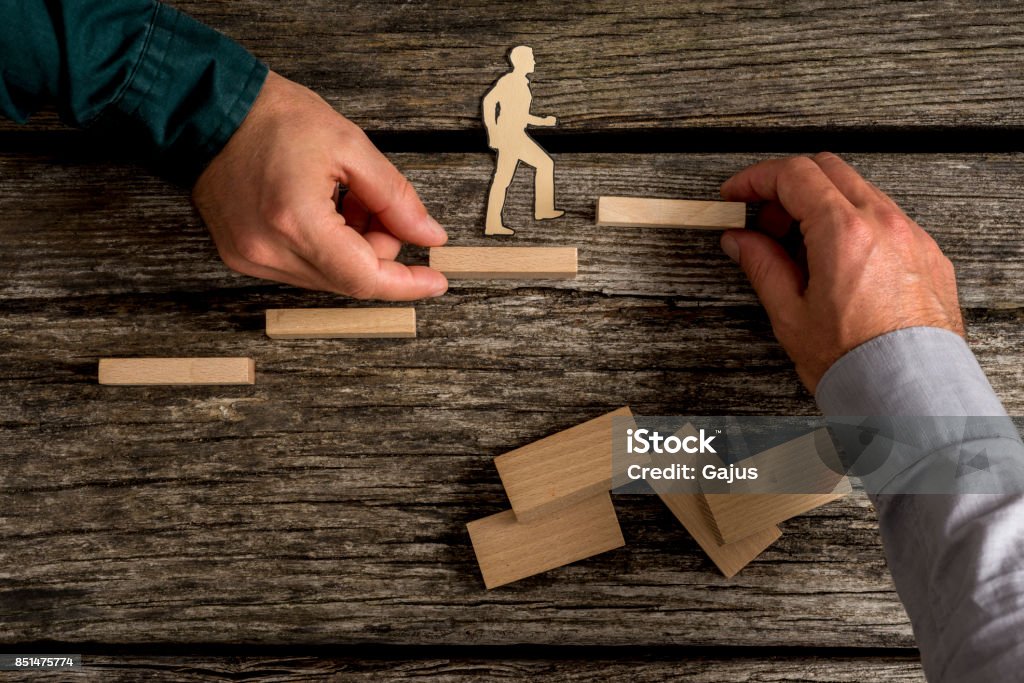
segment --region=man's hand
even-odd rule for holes
[[[444,229],[428,214],[408,180],[373,146],[364,133],[310,90],[271,72],[248,116],[225,147],[202,174],[193,189],[193,199],[209,229],[225,264],[238,272],[307,288],[342,293],[356,298],[402,300],[441,295],[448,289],[444,275],[424,266],[407,266],[394,261],[404,241],[422,246],[440,246],[448,240]],[[348,188],[339,214],[336,203],[338,182]]]
[[[838,157],[825,152],[812,158],[798,157],[766,161],[747,168],[723,183],[721,197],[731,201],[763,202],[759,222],[761,231],[729,230],[721,238],[722,249],[741,265],[766,309],[777,338],[794,362],[801,380],[812,394],[825,371],[847,351],[878,336],[904,327],[933,326],[964,334],[953,267],[932,238],[885,195]],[[797,223],[806,253],[806,264],[796,262],[778,241]]]

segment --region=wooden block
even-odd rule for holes
[[[848,479],[835,470],[841,469],[839,458],[825,429],[821,429],[775,447],[739,462],[738,467],[758,467],[759,479],[754,481],[736,481],[729,488],[729,493],[713,493],[706,489],[704,495],[708,509],[713,519],[717,539],[724,543],[734,542],[847,495],[853,490]],[[763,490],[767,482],[772,482],[773,489],[798,491],[802,493],[758,493],[749,491]],[[831,459],[833,467],[826,466],[822,457]]]
[[[606,491],[531,522],[523,522],[510,510],[470,522],[467,527],[485,585],[489,589],[602,553],[625,545],[609,492]]]
[[[252,358],[236,357],[232,358],[107,358],[99,360],[99,385],[250,385],[255,383],[255,362]]]
[[[339,338],[412,338],[416,336],[416,316],[414,308],[386,307],[381,308],[274,309],[266,310],[266,333],[269,337],[277,339]]]
[[[656,198],[604,196],[598,198],[596,217],[597,226],[653,227],[706,229],[744,228],[746,219],[746,204],[742,202],[679,200]]]
[[[781,531],[775,526],[767,527],[732,543],[721,543],[716,536],[717,531],[702,493],[674,493],[666,489],[671,485],[664,480],[651,480],[649,483],[676,518],[686,529],[725,577],[730,578],[735,575],[781,536]],[[688,424],[675,434],[681,439],[698,433],[692,425]],[[653,464],[660,466],[668,465],[655,459]]]
[[[577,276],[577,249],[573,247],[435,247],[430,249],[429,266],[443,273],[450,279],[571,279]]]
[[[613,417],[633,417],[630,408],[624,407],[499,456],[494,461],[513,510],[520,521],[532,521],[612,488],[612,455]]]
[[[667,493],[658,493],[659,497],[700,546],[725,577],[731,578],[765,550],[781,536],[781,532],[777,526],[769,526],[731,543],[721,543],[716,536],[714,526],[709,520],[706,504],[701,494]]]

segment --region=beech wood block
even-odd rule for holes
[[[703,493],[674,493],[666,489],[671,485],[665,480],[650,480],[650,484],[664,503],[725,577],[731,578],[759,555],[781,536],[781,532],[777,526],[770,526],[732,543],[721,543],[716,536],[716,529]],[[675,434],[681,439],[691,435],[696,436],[698,431],[689,424]],[[655,459],[654,464],[663,465]]]
[[[266,333],[269,337],[277,339],[341,338],[412,338],[416,336],[416,309],[409,307],[387,307],[383,308],[272,309],[266,311]]]
[[[737,463],[738,467],[757,467],[759,478],[755,481],[737,481],[729,487],[729,493],[713,493],[705,490],[704,497],[715,526],[716,538],[722,543],[731,543],[845,496],[852,491],[849,479],[835,470],[841,469],[840,461],[826,429],[821,429],[767,450]],[[751,493],[744,490],[763,490],[768,481],[774,489],[801,493]],[[822,458],[829,459],[834,467],[827,466]]]
[[[746,204],[742,202],[708,201],[633,197],[603,196],[597,199],[596,221],[598,226],[653,227],[707,229],[745,228]]]
[[[430,249],[429,262],[430,267],[442,272],[450,279],[571,279],[576,277],[578,269],[576,247],[435,247]]]
[[[606,491],[531,522],[522,522],[511,509],[470,522],[467,527],[486,588],[490,589],[626,545],[608,491]]]
[[[624,407],[497,457],[494,462],[516,517],[523,522],[532,521],[612,488],[613,478],[612,463],[613,417],[633,417],[629,407]]]
[[[251,385],[255,383],[255,362],[252,358],[236,357],[216,357],[212,358],[111,358],[99,359],[98,384],[111,385]]]
[[[721,543],[716,536],[714,526],[709,520],[706,504],[701,494],[659,493],[660,498],[726,578],[731,578],[783,535],[777,526],[768,526],[731,543]]]

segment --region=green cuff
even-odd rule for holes
[[[155,11],[142,53],[126,86],[96,122],[96,127],[109,130],[131,144],[137,137],[153,151],[152,158],[167,176],[190,187],[205,167],[221,150],[247,115],[267,76],[268,68],[238,44],[216,31],[161,3]]]

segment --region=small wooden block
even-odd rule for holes
[[[707,201],[633,197],[602,196],[597,199],[596,223],[600,226],[651,227],[705,229],[745,228],[746,204],[741,202]]]
[[[677,519],[686,529],[726,578],[731,578],[782,536],[778,526],[770,526],[732,543],[723,544],[716,538],[716,529],[705,499],[702,493],[673,493],[666,490],[658,490],[669,486],[664,480],[652,480],[650,483],[661,499]],[[696,436],[698,431],[688,424],[675,435],[681,439],[691,435]],[[655,465],[664,466],[655,459]]]
[[[573,247],[435,247],[430,249],[429,266],[441,272],[451,279],[571,279],[576,277],[578,269],[577,260],[577,249]]]
[[[99,384],[110,385],[250,385],[255,384],[255,363],[253,359],[241,357],[216,358],[100,358],[98,374]]]
[[[416,336],[416,318],[415,309],[410,307],[404,308],[389,307],[385,308],[283,309],[272,309],[266,311],[266,333],[269,337],[277,339],[339,338],[412,338]]]
[[[782,536],[778,526],[769,526],[731,543],[721,543],[716,537],[705,502],[701,494],[659,493],[658,495],[677,519],[686,529],[725,577],[730,578],[736,574]]]
[[[532,521],[612,488],[613,473],[612,468],[613,417],[633,417],[630,408],[624,407],[599,417],[504,454],[495,458],[494,462],[516,517],[523,522]]]
[[[485,585],[490,589],[626,545],[608,492],[606,491],[531,522],[519,521],[514,512],[509,510],[467,523],[467,527]]]
[[[853,491],[848,478],[824,463],[822,457],[834,458],[833,464],[838,470],[840,460],[825,429],[805,435],[762,452],[737,464],[743,467],[758,467],[759,483],[736,481],[727,493],[705,492],[704,496],[715,525],[716,537],[722,543],[734,542],[845,496]],[[743,489],[763,488],[765,479],[778,483],[778,489],[806,491],[806,493],[746,493]],[[819,454],[817,445],[825,446],[830,452]]]

